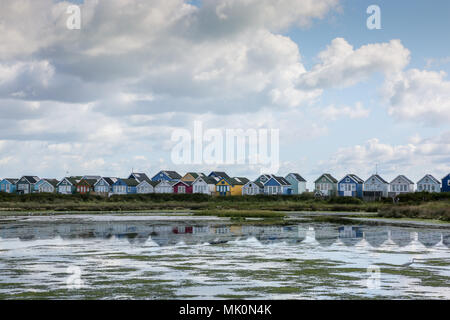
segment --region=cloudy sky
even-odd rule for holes
[[[388,180],[402,173],[416,181],[428,172],[440,178],[450,171],[450,47],[448,39],[450,2],[446,0],[425,1],[345,0],[94,0],[75,1],[35,0],[0,0],[0,177],[18,177],[25,174],[60,178],[66,175],[98,174],[105,176],[125,176],[133,169],[153,174],[162,169],[205,171],[216,169],[226,170],[230,175],[256,177],[260,170],[250,165],[211,166],[205,165],[176,165],[171,162],[172,132],[180,128],[192,129],[195,120],[202,121],[205,129],[250,128],[272,128],[280,130],[280,174],[298,172],[311,182],[323,172],[329,172],[339,178],[346,173],[354,173],[365,179],[377,169]],[[381,30],[369,30],[366,25],[368,5],[377,4],[381,9]],[[67,6],[77,3],[81,9],[81,30],[71,30],[66,27],[68,17]]]

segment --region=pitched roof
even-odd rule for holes
[[[301,176],[297,173],[290,173],[285,177],[288,178],[286,177],[290,175],[292,176],[297,180],[301,182],[306,182],[306,180]]]
[[[60,182],[59,180],[58,185],[64,181],[65,180],[67,180],[70,184],[75,185],[80,181],[82,177],[80,176],[72,176],[70,177],[64,177]]]
[[[326,173],[323,175],[332,181],[332,182],[337,183],[337,179],[332,176],[331,174],[327,173]]]
[[[96,181],[94,185],[94,186],[98,184],[101,180],[103,180],[110,186],[114,184],[118,179],[119,178],[111,177],[102,177]]]
[[[284,177],[274,176],[276,175],[271,175],[271,179],[273,179],[279,183],[281,185],[291,185]]]
[[[423,178],[418,181],[417,183],[420,183],[423,179],[428,178],[435,182],[436,184],[440,184],[442,183],[430,174],[426,174]]]
[[[345,178],[349,177],[350,178],[358,184],[360,184],[364,183],[364,181],[356,175],[354,174],[348,174],[344,176],[339,182],[340,184]]]
[[[148,181],[150,181],[149,177],[144,173],[133,173],[135,172],[131,173],[129,177],[128,178],[128,179],[133,178],[139,182],[141,182],[145,180]]]
[[[216,184],[220,179],[221,178],[213,177],[202,177],[207,184]]]
[[[252,181],[248,181],[245,185],[251,184],[255,184],[256,185],[260,188],[262,188],[260,189],[264,188],[264,185],[260,182]]]
[[[266,182],[267,181],[274,175],[270,174],[262,174],[254,181],[260,182],[263,177],[266,178]]]
[[[151,181],[153,180],[148,181],[144,180],[154,187],[155,187],[160,183],[157,181]]]
[[[396,180],[400,178],[402,178],[406,180],[409,184],[414,184],[414,182],[413,182],[405,176],[403,175],[399,175],[389,183],[392,183]]]
[[[13,178],[4,178],[3,180],[7,181],[12,184],[16,184],[17,183],[19,179]],[[1,179],[0,181],[2,181]]]
[[[337,183],[338,182],[337,179],[335,179],[332,175],[328,173],[323,173],[325,174],[322,174],[319,178],[314,181],[315,183],[320,179],[323,177],[325,177],[330,181],[334,183]]]
[[[258,187],[263,188],[264,188],[264,185],[260,182],[255,182],[257,181],[254,182]]]
[[[264,188],[264,185],[262,183],[258,182],[254,182],[255,184],[261,188]]]
[[[98,180],[99,179],[81,179],[85,181],[90,185],[93,186]]]
[[[39,181],[40,180],[39,177],[35,176],[23,176],[21,179],[23,178],[27,180],[27,182],[31,183],[32,184],[33,184]]]
[[[103,178],[105,181],[106,182],[110,185],[114,184],[118,179],[119,178],[113,177],[103,177]]]
[[[140,183],[135,179],[119,179],[121,180],[128,186],[136,186]]]
[[[175,185],[181,183],[186,185],[187,186],[191,186],[193,183],[193,181],[187,181],[179,180],[181,181],[177,181],[172,185]]]
[[[361,184],[364,183],[364,179],[363,181],[361,178],[354,174],[350,174],[351,177],[356,181]]]
[[[169,179],[175,180],[179,180],[183,177],[180,175],[175,171],[170,171],[162,170],[160,171],[151,178],[154,179],[162,173],[166,175]]]
[[[72,184],[74,185],[78,183],[82,178],[81,176],[73,176],[71,177],[66,177],[62,180],[66,179]]]
[[[102,176],[87,175],[86,175],[82,177],[83,180],[87,179],[92,180],[96,180],[96,181],[100,179],[101,177]]]
[[[373,177],[377,178],[378,179],[383,183],[388,184],[388,182],[381,177],[381,176],[377,174],[374,174],[368,178],[365,182],[366,183]]]
[[[189,174],[190,175],[195,179],[197,179],[200,175],[201,177],[205,177],[207,176],[203,173],[191,172],[187,172],[185,176]]]
[[[216,177],[201,176],[197,178],[192,182],[196,182],[200,179],[202,179],[205,183],[210,184],[214,184],[214,185],[221,179]]]
[[[174,179],[180,179],[183,177],[175,171],[164,171],[164,172],[169,178]]]
[[[43,180],[47,182],[53,186],[54,187],[56,187],[59,182],[57,179],[50,179],[44,178],[46,179],[40,179]]]
[[[225,178],[229,179],[230,178],[225,172],[213,171],[207,176],[209,176],[214,175],[218,177]]]
[[[164,180],[157,180],[159,181],[155,181],[157,182],[156,186],[159,186],[161,184],[165,184],[174,185],[170,182],[172,181]],[[176,183],[179,181],[174,182]]]
[[[217,177],[219,178],[216,183],[217,185],[220,181],[224,180],[231,185],[233,185],[237,184],[237,180],[236,182],[233,178]]]
[[[139,186],[144,183],[146,183],[152,186],[153,187],[155,187],[159,182],[160,181],[144,180],[140,182],[139,181],[138,186]]]
[[[248,182],[250,181],[250,180],[244,177],[235,177],[231,179],[235,182],[232,184],[239,185],[244,185]]]
[[[278,180],[279,181],[283,183],[285,185],[290,185],[292,184],[283,177],[276,177]]]

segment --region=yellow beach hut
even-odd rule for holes
[[[237,195],[242,195],[242,187],[249,181],[247,178],[241,177],[236,177],[232,178],[222,178],[217,182],[216,187],[216,195],[222,196]]]

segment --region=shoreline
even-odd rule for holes
[[[386,200],[375,202],[366,202],[357,198],[345,197],[339,197],[324,199],[317,199],[311,194],[284,196],[249,196],[215,197],[199,194],[159,194],[115,196],[108,198],[88,194],[86,195],[34,194],[18,196],[0,193],[0,217],[10,216],[80,214],[105,215],[109,214],[130,215],[144,215],[153,213],[186,214],[209,216],[228,217],[236,219],[242,219],[247,217],[280,219],[289,216],[301,215],[313,219],[322,219],[328,215],[328,220],[346,216],[351,216],[384,219],[412,219],[416,221],[425,220],[431,221],[436,220],[450,222],[450,194],[426,194],[422,193],[408,194],[401,196],[396,204]]]
[[[103,212],[95,211],[90,212],[86,211],[69,211],[65,212],[59,211],[26,211],[0,211],[0,221],[6,223],[15,221],[14,217],[20,218],[35,217],[56,217],[79,218],[79,216],[93,216],[136,217],[163,217],[170,221],[172,217],[190,217],[186,220],[211,221],[211,218],[217,218],[216,222],[221,220],[225,223],[262,223],[281,224],[314,223],[351,224],[367,225],[390,226],[417,228],[427,227],[425,228],[450,229],[450,222],[432,219],[406,218],[386,218],[380,217],[372,212],[314,212],[310,211],[288,212],[277,212],[278,215],[271,216],[272,213],[268,212],[262,216],[258,211],[254,213],[246,211],[215,210],[215,212],[205,212],[206,210],[146,210],[142,211],[128,211],[124,212],[114,211]]]

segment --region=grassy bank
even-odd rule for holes
[[[391,218],[403,218],[426,219],[431,219],[445,221],[450,221],[450,201],[440,201],[438,202],[431,202],[418,205],[413,205],[393,206],[381,208],[377,215],[380,217]]]
[[[113,196],[109,198],[93,195],[32,194],[26,195],[0,194],[0,211],[90,211],[131,211],[154,210],[254,210],[281,211],[363,211],[376,212],[383,203],[365,203],[358,199],[348,198],[333,198],[326,200],[315,199],[311,194],[307,194],[291,196],[263,196],[214,197],[198,194],[158,194]]]
[[[450,221],[450,193],[433,194],[419,193],[400,195],[398,203],[393,204],[391,199],[374,202],[365,202],[357,198],[340,197],[325,199],[315,199],[311,193],[288,196],[270,196],[262,195],[254,196],[214,197],[198,194],[158,194],[113,196],[109,198],[93,195],[84,195],[38,194],[20,195],[0,193],[0,211],[67,212],[123,212],[146,211],[171,211],[194,210],[200,215],[238,215],[242,216],[246,214],[263,217],[279,217],[281,212],[298,211],[351,212],[372,212],[381,217],[433,219]]]

